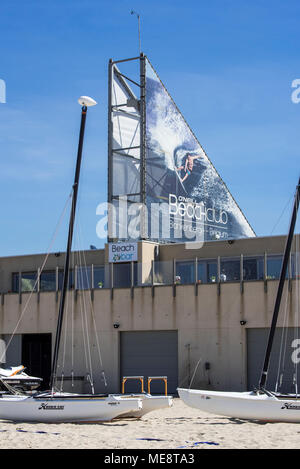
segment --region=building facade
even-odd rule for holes
[[[108,244],[103,250],[92,250],[74,254],[61,344],[58,375],[66,390],[90,391],[90,382],[93,381],[97,392],[120,392],[123,376],[167,376],[169,393],[175,394],[178,386],[240,391],[254,388],[258,384],[268,332],[272,316],[285,241],[284,236],[277,236],[224,241],[207,241],[199,250],[192,244],[162,244],[146,241],[133,243],[134,256],[111,261]],[[47,256],[43,254],[0,258],[0,338],[7,349],[1,360],[6,366],[25,365],[31,374],[44,377],[44,388],[48,387],[54,345],[64,258],[63,252]],[[295,325],[297,305],[297,259],[292,253],[286,283],[288,324],[279,319],[279,328]],[[127,381],[125,391],[139,390],[139,382]],[[151,386],[151,392],[162,392],[164,388],[158,379]],[[277,369],[270,369],[270,381],[275,382]]]

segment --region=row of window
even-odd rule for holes
[[[113,264],[113,269],[109,265],[101,266],[79,266],[74,270],[70,270],[68,285],[70,290],[75,288],[79,290],[115,287],[128,287],[132,285],[171,284],[175,281],[176,284],[183,284],[224,282],[228,282],[270,279],[278,279],[280,274],[282,256],[267,256],[266,263],[263,256],[244,257],[241,264],[241,258],[221,258],[219,269],[217,259],[203,260],[175,261],[175,270],[173,261],[154,262],[151,269],[148,263],[148,275],[144,274],[147,268],[139,263],[129,263]],[[52,291],[61,290],[63,278],[63,270],[55,271],[43,271],[38,279],[38,272],[21,272],[21,285],[19,285],[20,273],[13,273],[12,282],[12,292],[45,291]],[[295,277],[298,270],[296,266],[295,258],[292,256],[290,276]]]
[[[68,288],[82,290],[91,289],[108,288],[112,285],[117,288],[126,287],[131,287],[131,277],[133,273],[133,285],[137,286],[137,263],[134,263],[133,268],[129,262],[123,264],[115,264],[112,273],[108,265],[103,266],[77,266],[75,270],[71,269],[69,273],[68,284]],[[38,278],[38,272],[24,272],[12,274],[12,291],[15,293],[19,292],[42,291],[52,291],[61,290],[63,281],[63,270],[56,271],[43,271]],[[19,280],[21,274],[21,285],[19,285]]]
[[[21,292],[38,291],[52,291],[61,290],[63,281],[63,270],[55,271],[43,271],[38,279],[38,272],[21,272],[21,286],[19,283],[20,273],[12,273],[12,291],[15,292],[23,291]],[[88,266],[86,267],[78,267],[76,270],[77,275],[75,276],[74,270],[70,270],[68,281],[68,285],[69,289],[75,288],[79,289],[100,288],[104,287],[105,275],[105,266]]]
[[[268,256],[265,263],[264,256],[252,257],[246,257],[241,260],[240,258],[232,259],[220,259],[220,278],[218,278],[218,264],[217,260],[203,260],[196,262],[190,261],[180,262],[176,263],[176,282],[182,284],[197,283],[211,283],[219,281],[224,282],[232,282],[244,280],[246,281],[255,280],[274,279],[278,279],[280,275],[282,260],[282,256]],[[295,278],[297,269],[294,256],[292,257],[290,267],[290,276]],[[287,271],[287,278],[289,274]]]

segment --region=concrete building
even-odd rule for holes
[[[168,393],[176,393],[177,386],[188,386],[192,379],[192,387],[212,388],[218,390],[246,390],[257,386],[272,315],[285,240],[283,236],[206,242],[201,249],[192,249],[196,245],[174,244],[161,244],[145,241],[132,243],[137,252],[133,262],[109,262],[109,245],[102,250],[92,250],[73,254],[74,262],[69,282],[69,297],[65,320],[66,327],[60,349],[59,376],[63,376],[64,388],[90,392],[89,377],[86,372],[86,364],[93,364],[93,377],[96,391],[121,392],[122,376],[168,376]],[[0,258],[0,284],[1,290],[0,313],[0,336],[8,346],[6,353],[6,366],[24,364],[30,373],[44,378],[44,388],[48,386],[55,337],[64,254],[58,253],[47,256],[43,254]],[[295,272],[295,258],[292,254],[286,285],[289,292],[288,317],[290,324],[294,324],[297,295]],[[151,392],[163,392],[163,384],[158,380],[151,384]],[[126,390],[139,390],[139,383],[132,381],[126,383]],[[271,367],[270,380],[275,381],[276,369]],[[280,318],[279,327],[284,326]]]

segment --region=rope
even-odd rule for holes
[[[287,307],[289,296],[287,290],[285,297],[284,317],[283,322],[283,326],[281,336],[279,355],[277,374],[277,376],[275,386],[275,390],[277,393],[278,387],[280,388],[282,384],[283,372],[285,365],[286,350],[287,338],[287,331],[288,333],[287,326],[286,328],[288,322],[287,315]]]
[[[69,202],[72,196],[72,192],[68,198],[59,219],[52,237],[47,250],[47,253],[41,267],[40,267],[38,275],[33,287],[28,297],[23,310],[22,311],[19,319],[14,330],[5,348],[5,350],[0,359],[0,362],[2,362],[8,348],[15,334],[18,329],[21,322],[26,311],[32,296],[40,279],[41,275],[46,264],[51,251],[52,247],[57,236],[58,232],[66,211]],[[19,282],[21,282],[21,278],[19,278]]]
[[[83,308],[83,312],[84,314],[82,315],[84,322],[83,326],[84,336],[86,335],[86,353],[87,367],[90,371],[90,377],[89,375],[91,385],[93,390],[93,377],[92,368],[91,349],[89,337],[88,321],[87,316],[87,310],[85,298],[85,291],[83,288],[81,298],[81,304]],[[83,280],[83,271],[81,265],[81,253],[79,250],[78,257],[79,257],[80,273],[82,287],[84,287]],[[85,269],[86,271],[86,266]]]
[[[201,357],[198,361],[193,374],[190,382],[189,389],[191,388],[192,384],[193,381],[197,370],[200,363],[201,363],[202,359]]]
[[[100,344],[99,337],[97,331],[94,308],[92,301],[91,296],[92,295],[88,294],[88,298],[90,306],[91,314],[95,336],[96,341],[99,360],[100,365],[102,369],[101,374],[104,381],[105,386],[107,386],[107,383],[104,370],[103,367],[103,363]],[[87,265],[86,260],[85,253],[86,252],[82,251],[83,259],[83,263],[87,281],[87,286],[89,283],[88,284],[89,281],[87,275]],[[80,227],[80,231],[81,229],[81,224]]]
[[[101,376],[106,387],[107,385],[100,348],[100,343],[97,331],[94,310],[90,292],[85,291],[91,289],[91,282],[88,275],[88,268],[86,261],[85,252],[81,247],[82,243],[81,236],[82,231],[79,218],[77,215],[76,228],[76,233],[75,244],[77,245],[73,250],[71,260],[70,272],[73,271],[74,279],[74,288],[78,289],[78,285],[81,290],[79,297],[79,305],[82,327],[83,349],[87,374],[87,380],[90,384],[93,395],[94,393],[94,383],[92,361],[90,338],[88,323],[88,301],[90,306],[92,325],[95,333],[97,348],[101,369]],[[72,292],[68,292],[66,304],[65,324],[65,328],[63,350],[63,355],[61,360],[62,366],[62,376],[61,389],[63,384],[64,369],[66,360],[67,333],[69,318],[69,308],[71,302],[71,356],[72,368],[71,372],[72,382],[72,386],[74,386],[74,328],[75,324],[74,317],[74,301],[69,301],[69,296]],[[75,265],[78,268],[75,270]],[[86,298],[87,294],[88,300]]]
[[[287,208],[294,196],[294,192],[290,197],[283,210],[277,221],[274,226],[270,234],[270,236],[272,235],[275,229],[279,223],[283,215]]]
[[[295,334],[297,330],[297,338],[299,338],[299,265],[297,257],[299,256],[299,236],[295,236],[294,238],[295,242],[295,262],[296,288],[296,292],[295,296],[296,302],[296,306],[295,317],[296,321]],[[295,365],[295,379],[296,393],[298,396],[298,362],[296,362]],[[298,198],[298,205],[299,203],[299,196]]]
[[[289,326],[288,313],[288,302],[291,308],[292,302],[292,294],[287,289],[284,310],[283,327],[281,337],[277,376],[275,390],[277,391],[282,385],[286,362],[286,356],[288,348],[287,343]],[[296,281],[295,298],[295,303],[296,307],[294,313],[293,336],[293,343],[298,343],[295,341],[299,340],[299,235],[294,235],[293,245],[294,267],[294,272]],[[296,395],[298,395],[298,360],[293,361],[293,384],[295,388]],[[290,271],[290,275],[294,274]],[[299,196],[298,198],[298,204],[299,202]]]
[[[67,337],[66,333],[67,331],[67,327],[65,327],[64,335],[63,348],[62,370],[61,377],[61,387],[60,391],[64,390],[63,389],[63,385],[64,371],[65,365],[66,347]],[[66,296],[66,311],[65,320],[67,324],[68,322],[68,314],[69,298],[69,291]]]

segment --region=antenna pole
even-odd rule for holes
[[[138,28],[139,44],[139,52],[141,55],[141,41],[140,24],[140,15],[136,12],[133,10],[131,11],[131,15],[136,15],[138,20]]]
[[[138,15],[138,25],[139,41],[139,51],[141,54],[141,43],[140,28],[140,15]]]

